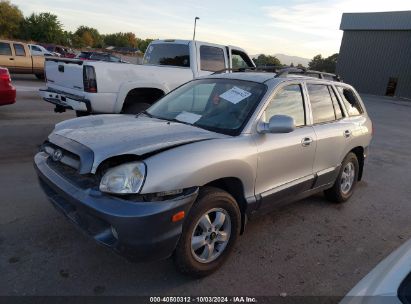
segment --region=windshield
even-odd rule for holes
[[[216,132],[231,135],[238,135],[246,124],[249,118],[260,101],[266,90],[266,86],[260,83],[229,79],[203,79],[190,82],[171,92],[156,103],[146,111],[150,115],[157,118],[185,123]]]
[[[189,47],[187,44],[165,43],[156,43],[150,45],[146,51],[145,56],[144,54],[143,64],[154,65],[165,65],[183,67],[190,67],[189,52]]]

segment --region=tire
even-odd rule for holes
[[[45,78],[44,74],[35,74],[36,78],[40,80],[44,80]]]
[[[90,115],[90,113],[88,112],[78,111],[74,111],[76,112],[76,116],[78,117],[82,117]]]
[[[344,159],[341,166],[340,171],[334,184],[332,188],[325,190],[324,193],[327,199],[333,202],[338,203],[342,203],[348,200],[352,195],[355,189],[356,185],[358,181],[359,165],[358,159],[354,153],[350,152]],[[349,170],[355,170],[353,172]],[[348,171],[351,174],[347,174]],[[347,185],[347,181],[350,181]]]
[[[240,232],[241,224],[241,214],[237,203],[233,197],[228,193],[217,188],[209,187],[200,190],[198,198],[191,208],[188,218],[184,222],[181,236],[173,256],[175,265],[181,273],[190,275],[196,277],[203,277],[208,275],[217,270],[224,262],[231,252]],[[204,219],[207,213],[209,218],[211,225],[205,227],[211,227],[212,231],[204,233],[203,225],[201,219]],[[203,243],[206,245],[192,247],[192,240],[194,236],[201,240],[198,244]],[[224,220],[217,221],[217,217],[222,218],[221,214],[224,215]],[[207,257],[208,251],[213,253]],[[223,240],[225,234],[227,241]],[[220,227],[218,226],[222,223],[225,223]]]
[[[149,108],[151,105],[147,103],[137,102],[135,103],[133,103],[126,106],[122,112],[122,113],[127,114],[137,114]]]

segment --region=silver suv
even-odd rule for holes
[[[352,87],[344,83],[300,75],[248,72],[217,74],[194,80],[181,86],[138,115],[102,115],[78,118],[58,123],[35,158],[35,164],[43,189],[55,207],[98,242],[133,260],[141,261],[173,257],[178,269],[183,272],[198,276],[207,275],[221,266],[232,250],[238,237],[244,230],[247,219],[272,210],[281,204],[303,198],[321,191],[332,201],[341,203],[349,199],[362,176],[364,163],[372,136],[372,125],[360,97]]]

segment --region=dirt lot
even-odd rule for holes
[[[225,295],[278,295],[283,292],[289,295],[317,295],[342,296],[382,259],[411,236],[411,187],[411,103],[387,98],[363,96],[375,126],[375,135],[364,177],[351,201],[343,205],[330,204],[320,195],[295,203],[249,224],[246,233],[239,240],[234,253],[222,269],[210,277],[199,280],[194,280],[178,274],[170,260],[146,264],[133,264],[99,246],[82,234],[54,210],[39,188],[32,164],[32,157],[56,122],[74,117],[73,113],[55,114],[52,106],[40,100],[35,90],[43,84],[30,77],[19,77],[14,80],[19,92],[16,105],[0,107],[0,295]]]

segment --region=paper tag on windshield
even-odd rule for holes
[[[236,104],[252,95],[251,94],[251,93],[247,91],[241,89],[235,86],[234,87],[224,93],[220,95],[220,97],[234,104]]]
[[[192,113],[184,111],[183,111],[174,118],[180,121],[188,123],[193,124],[199,120],[199,119],[203,116]]]

